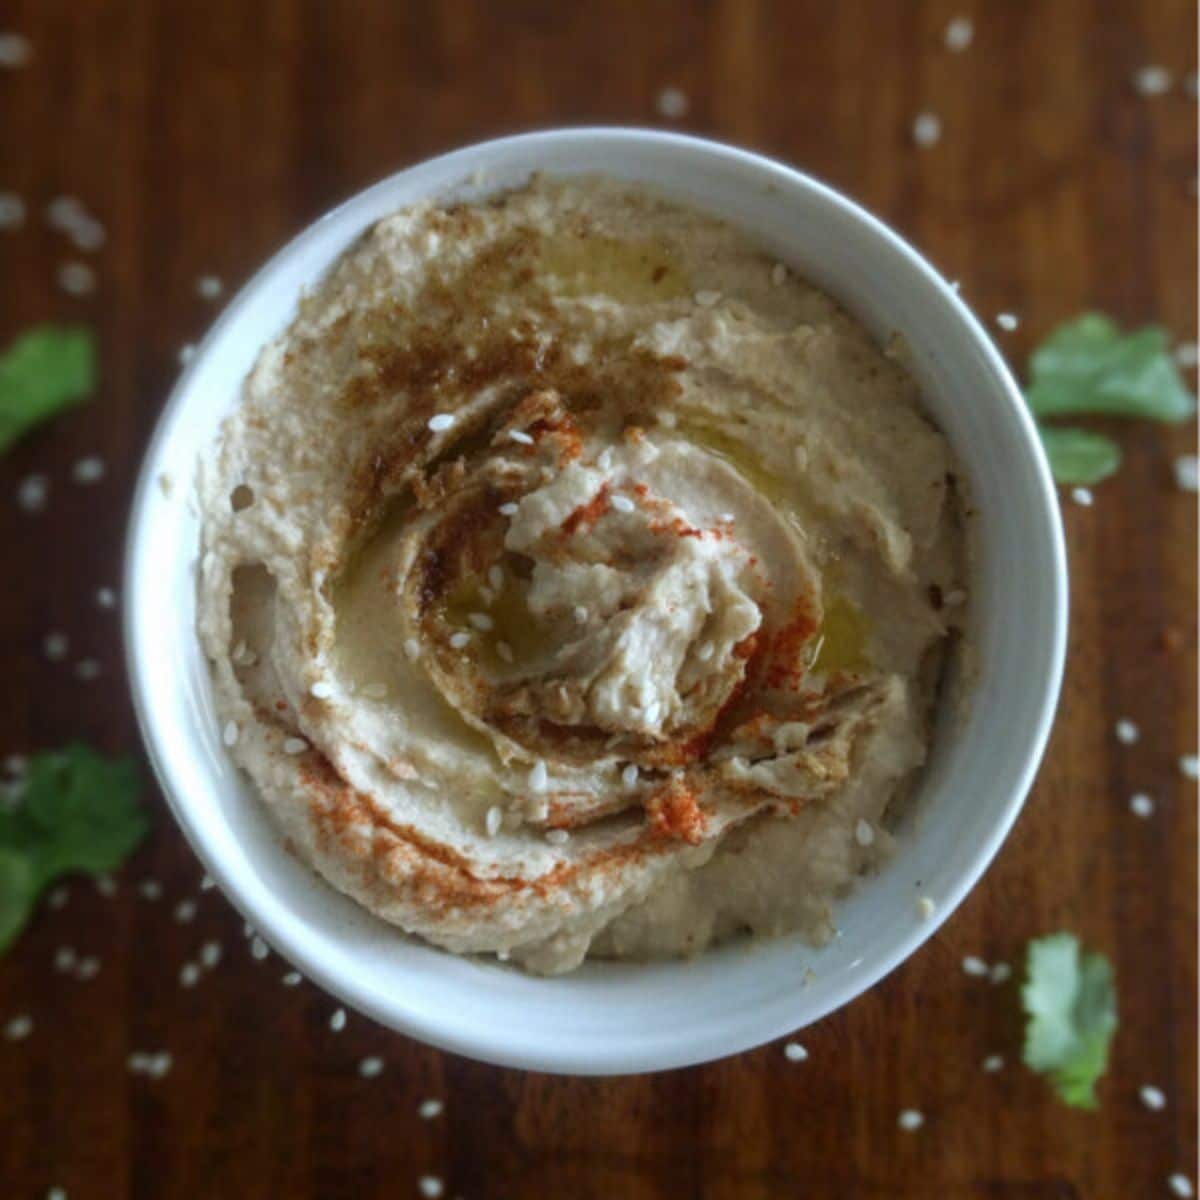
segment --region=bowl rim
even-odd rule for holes
[[[328,968],[300,939],[253,907],[209,844],[173,776],[167,751],[150,699],[138,617],[143,604],[140,545],[161,456],[188,395],[187,381],[210,348],[240,316],[251,295],[288,260],[321,235],[326,225],[371,205],[374,199],[418,171],[434,174],[458,167],[466,177],[480,158],[506,154],[525,158],[540,148],[564,142],[622,144],[622,148],[680,150],[745,170],[756,182],[773,179],[801,189],[854,223],[904,261],[904,266],[940,291],[1010,408],[1037,481],[1036,502],[1053,567],[1053,602],[1046,667],[1036,690],[1036,715],[1020,768],[1009,782],[1007,802],[948,888],[941,891],[936,912],[876,960],[865,965],[825,1003],[816,1006],[800,1024],[818,1021],[865,992],[919,949],[962,902],[994,858],[1022,808],[1046,749],[1061,686],[1067,641],[1068,583],[1064,537],[1056,492],[1035,425],[1009,369],[985,330],[951,284],[908,242],[868,210],[813,176],[768,156],[713,140],[674,132],[633,127],[583,126],[536,130],[478,142],[414,163],[349,196],[307,225],[252,274],[207,331],[191,361],[176,380],[145,448],[129,513],[124,549],[122,630],[131,695],[144,747],[172,815],[199,859],[237,910],[262,932],[271,946],[327,991],[387,1027],[444,1050],[503,1066],[573,1074],[615,1074],[662,1070],[710,1061],[759,1046],[797,1029],[796,1017],[761,1022],[749,1031],[743,1022],[699,1046],[684,1039],[665,1048],[615,1047],[600,1054],[548,1049],[510,1048],[503,1030],[477,1022],[465,1031],[462,1023],[384,1005],[373,991]]]

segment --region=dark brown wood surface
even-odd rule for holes
[[[200,870],[153,790],[154,833],[106,898],[78,879],[61,910],[43,908],[0,966],[0,1023],[27,1012],[36,1026],[24,1041],[0,1040],[0,1195],[23,1199],[61,1185],[71,1198],[417,1197],[420,1176],[444,1179],[446,1197],[1156,1197],[1174,1170],[1196,1175],[1196,789],[1176,763],[1195,748],[1196,516],[1194,498],[1173,486],[1172,459],[1193,445],[1195,425],[1121,428],[1126,464],[1086,508],[1064,499],[1073,593],[1070,661],[1055,737],[1025,814],[984,881],[933,942],[869,994],[800,1036],[811,1057],[791,1064],[778,1044],[701,1068],[622,1080],[566,1079],[491,1068],[422,1047],[352,1014],[343,1033],[327,1027],[335,1004],[312,985],[282,986],[285,963],[251,959],[237,916],[216,892],[199,892]],[[28,438],[0,461],[1,753],[31,751],[80,736],[112,751],[138,749],[122,668],[117,614],[96,606],[96,588],[117,585],[130,485],[185,343],[195,340],[216,312],[194,285],[207,272],[235,287],[287,238],[335,202],[406,163],[501,132],[567,123],[670,125],[750,146],[797,164],[857,197],[921,246],[988,321],[1004,309],[1021,316],[1019,330],[996,335],[1015,366],[1058,320],[1095,306],[1128,323],[1161,320],[1179,340],[1196,337],[1196,105],[1178,85],[1161,98],[1138,96],[1129,79],[1138,66],[1161,62],[1178,78],[1195,68],[1195,5],[1183,0],[628,4],[292,0],[6,0],[0,24],[31,39],[32,62],[0,73],[0,186],[26,198],[27,227],[0,235],[0,342],[40,319],[85,320],[100,336],[103,380],[92,403]],[[1016,963],[1027,938],[1063,927],[1116,962],[1122,1021],[1099,1113],[1065,1110],[1020,1063],[1017,989],[967,978],[963,955]],[[41,216],[60,193],[76,194],[108,227],[107,246],[81,256]],[[55,285],[58,264],[79,257],[96,267],[96,294],[75,300]],[[206,939],[222,942],[225,961],[189,990],[177,974]],[[31,471],[51,478],[47,511],[22,513],[13,493]],[[169,1050],[174,1067],[161,1081],[130,1073],[125,1061],[136,1050]],[[83,982],[53,969],[60,946],[99,958],[99,975]],[[71,483],[70,464],[95,452],[109,464],[106,479],[88,488]],[[942,117],[942,140],[918,150],[909,127],[924,108]],[[974,44],[950,54],[942,30],[958,14],[974,18]],[[668,121],[655,107],[664,86],[686,93],[687,115]],[[40,643],[52,629],[70,635],[68,662],[48,664]],[[1149,1112],[1137,1095],[1145,1082],[1163,1088],[1168,1107]],[[98,681],[77,681],[71,664],[91,655],[103,664]],[[1141,741],[1124,747],[1112,732],[1122,716],[1140,725]],[[911,1106],[927,1116],[918,1133],[900,1132],[896,1115]],[[1136,790],[1155,798],[1149,820],[1128,811]],[[358,1077],[364,1055],[384,1057],[380,1078]],[[444,1114],[421,1120],[420,1101],[442,1099]],[[175,920],[176,903],[195,897],[194,921]],[[150,877],[165,889],[157,903],[137,894]],[[980,1069],[989,1054],[1007,1059],[996,1075]]]

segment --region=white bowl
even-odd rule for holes
[[[125,576],[125,636],[133,694],[145,743],[176,818],[214,880],[274,949],[344,1002],[403,1033],[474,1058],[544,1071],[597,1074],[647,1071],[696,1063],[745,1050],[817,1020],[860,994],[917,949],[964,898],[995,854],[1025,800],[1050,729],[1064,658],[1067,584],[1058,504],[1035,429],[1001,356],[955,292],[917,253],[877,220],[821,183],[758,155],[685,136],[637,130],[585,129],[526,134],[469,147],[400,172],[344,203],[288,244],[240,291],[209,332],[169,399],[146,456],[132,509]],[[928,408],[956,448],[978,511],[979,552],[970,613],[980,672],[966,719],[941,721],[914,815],[901,830],[899,853],[877,877],[865,879],[838,909],[839,939],[818,951],[793,938],[723,947],[694,961],[630,965],[588,963],[568,977],[541,980],[494,964],[457,957],[408,939],[337,893],[286,852],[254,793],[222,751],[207,670],[194,630],[198,520],[191,494],[197,457],[239,398],[243,379],[263,345],[290,322],[298,296],[374,221],[408,203],[433,196],[469,199],[523,181],[535,170],[557,173],[600,172],[649,185],[743,227],[769,252],[837,297],[882,340],[897,331],[907,339]],[[920,895],[937,903],[929,920],[917,913]]]

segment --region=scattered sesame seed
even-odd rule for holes
[[[924,148],[931,147],[939,141],[942,133],[942,123],[939,117],[931,112],[926,111],[921,113],[914,119],[911,132],[914,143],[919,147]]]
[[[1094,501],[1094,495],[1090,489],[1083,487],[1077,487],[1072,490],[1071,495],[1073,501],[1077,504],[1084,507],[1089,507],[1093,505]]]
[[[95,658],[85,658],[76,663],[73,674],[81,681],[90,682],[98,678],[102,672],[101,664]]]
[[[139,884],[138,889],[139,894],[146,900],[155,901],[161,897],[162,893],[162,888],[160,883],[154,879],[145,879]]]
[[[1129,805],[1131,812],[1135,815],[1144,819],[1149,817],[1153,814],[1154,808],[1153,800],[1146,793],[1136,793],[1130,798]]]
[[[995,1054],[985,1058],[982,1063],[982,1069],[988,1073],[994,1073],[998,1072],[1003,1068],[1005,1060],[1001,1055]]]
[[[4,1036],[11,1041],[21,1040],[27,1037],[33,1030],[33,1020],[28,1014],[21,1014],[9,1019],[4,1028]]]
[[[443,1194],[443,1183],[440,1178],[433,1176],[422,1176],[418,1181],[418,1187],[422,1196],[430,1200],[435,1200]]]
[[[88,981],[94,978],[99,972],[100,968],[100,964],[97,958],[89,956],[79,961],[76,971],[76,977],[82,981]]]
[[[193,343],[185,343],[180,348],[178,352],[178,361],[181,366],[185,366],[191,362],[197,349]]]
[[[145,1071],[148,1067],[151,1060],[151,1056],[145,1052],[139,1051],[135,1051],[130,1053],[127,1059],[127,1068],[132,1072],[137,1073]]]
[[[82,214],[66,232],[77,249],[87,252],[93,252],[103,247],[107,240],[107,233],[102,223],[88,214]]]
[[[16,499],[18,507],[25,512],[34,513],[43,511],[47,503],[49,491],[49,481],[45,475],[35,473],[25,477],[18,486],[16,493]]]
[[[326,700],[332,698],[335,692],[335,688],[333,684],[328,681],[322,680],[316,682],[311,685],[310,690],[311,695],[317,699]]]
[[[518,505],[514,502],[509,501],[500,505],[498,509],[499,513],[505,516],[512,516],[516,514],[518,510]]]
[[[448,430],[455,424],[456,418],[454,414],[448,413],[439,413],[430,417],[427,423],[429,430],[433,432],[440,432]]]
[[[696,293],[694,297],[695,302],[699,307],[706,308],[714,307],[721,300],[721,292],[712,290],[703,290]]]
[[[218,941],[208,941],[201,946],[200,957],[200,963],[207,969],[213,969],[220,961],[224,950]]]
[[[802,1062],[808,1060],[809,1054],[804,1046],[797,1042],[789,1041],[784,1045],[784,1055],[787,1060],[791,1062]]]
[[[976,956],[965,956],[962,961],[962,968],[965,973],[971,976],[980,977],[987,976],[989,972],[988,965],[980,958]]]
[[[331,1014],[328,1024],[331,1031],[336,1033],[342,1031],[346,1027],[347,1019],[347,1014],[343,1008],[338,1008]]]
[[[476,629],[483,632],[491,631],[494,627],[494,620],[490,615],[480,612],[473,612],[468,615],[468,622]]]
[[[506,642],[501,641],[496,644],[496,651],[499,657],[506,662],[511,664],[514,660],[514,653],[510,645]]]
[[[449,641],[449,645],[455,649],[461,649],[467,646],[471,639],[471,635],[465,631],[458,631],[450,636]]]
[[[503,818],[503,814],[498,806],[492,806],[488,808],[485,817],[485,826],[488,836],[495,836],[500,830]]]
[[[95,598],[97,605],[103,609],[110,610],[116,607],[117,599],[116,593],[112,588],[106,587],[101,587],[96,591]]]
[[[1200,360],[1200,351],[1195,341],[1179,343],[1174,352],[1174,356],[1177,364],[1183,369],[1195,368]]]
[[[1187,778],[1193,780],[1200,779],[1200,759],[1195,755],[1184,755],[1179,758],[1178,763],[1181,773]]]
[[[1138,741],[1140,736],[1139,727],[1131,720],[1124,718],[1117,721],[1115,725],[1115,734],[1118,741],[1126,745],[1132,745]]]
[[[358,1068],[360,1076],[364,1078],[373,1078],[377,1077],[382,1073],[384,1066],[383,1060],[376,1056],[369,1056],[361,1061]]]
[[[76,484],[85,485],[96,483],[104,477],[106,469],[103,459],[98,456],[88,456],[77,461],[72,468],[72,479]]]
[[[49,907],[56,910],[62,908],[66,904],[69,894],[67,887],[64,885],[60,885],[52,890],[48,896],[47,902]]]
[[[955,589],[947,593],[943,600],[946,607],[958,607],[965,603],[967,595],[964,589]]]
[[[102,897],[111,898],[116,893],[116,883],[110,875],[105,874],[94,877],[94,883],[97,891]]]
[[[1006,982],[1011,978],[1012,972],[1011,966],[1005,962],[998,962],[991,966],[989,972],[989,980],[994,985],[1000,985]]]
[[[643,716],[645,724],[652,726],[658,723],[662,714],[662,703],[655,698],[644,709]]]
[[[783,263],[777,262],[771,267],[771,281],[774,286],[781,286],[786,282],[788,275],[787,267]]]
[[[211,300],[215,299],[221,295],[223,288],[222,282],[218,277],[211,275],[205,275],[198,278],[196,282],[196,292],[202,298]]]
[[[1011,332],[1017,329],[1019,324],[1018,316],[1010,312],[1001,312],[996,317],[996,323],[999,328],[1007,332]]]
[[[797,470],[803,472],[808,468],[809,457],[807,446],[800,444],[796,444],[793,449],[793,457],[795,466]]]
[[[1169,1176],[1167,1182],[1169,1187],[1175,1196],[1188,1200],[1194,1194],[1191,1182],[1187,1176],[1180,1172],[1176,1172]]]
[[[52,1186],[47,1190],[45,1200],[68,1200],[68,1194],[65,1188],[58,1186]]]
[[[179,973],[179,979],[180,985],[186,988],[191,988],[197,983],[200,977],[200,969],[195,963],[189,962],[184,964]]]
[[[612,496],[611,501],[612,507],[617,511],[621,513],[628,514],[634,512],[635,508],[634,502],[627,497],[619,494]]]
[[[147,1073],[153,1078],[160,1079],[164,1077],[170,1069],[172,1064],[172,1056],[167,1052],[163,1051],[150,1056],[147,1069]]]
[[[961,16],[953,18],[947,25],[943,37],[946,48],[952,52],[960,52],[966,49],[972,42],[974,30],[973,23],[970,18]]]
[[[74,297],[83,297],[94,292],[96,285],[96,274],[89,265],[75,260],[60,265],[57,272],[57,282],[62,291]]]
[[[297,737],[288,737],[283,743],[283,750],[286,755],[297,755],[302,753],[308,749],[308,744],[305,739]]]
[[[1166,68],[1160,65],[1144,65],[1134,72],[1132,82],[1135,91],[1142,96],[1150,97],[1162,95],[1170,89],[1172,82],[1172,75]]]
[[[1143,1105],[1153,1111],[1159,1111],[1166,1107],[1166,1098],[1164,1092],[1158,1087],[1146,1084],[1142,1086],[1139,1092],[1139,1096]]]
[[[923,920],[928,920],[932,918],[936,908],[935,902],[929,897],[924,896],[917,899],[917,909],[919,917]]]
[[[243,936],[248,939],[254,937],[256,932],[253,926],[247,921],[243,921]]]
[[[897,1123],[900,1129],[907,1132],[912,1132],[921,1128],[925,1120],[924,1116],[919,1110],[907,1109],[900,1112]]]
[[[26,220],[26,211],[24,203],[20,196],[11,192],[0,192],[0,230],[11,231],[21,228]]]
[[[12,32],[0,33],[0,67],[9,68],[18,68],[27,64],[32,56],[32,45],[28,39],[20,33]]]
[[[1200,464],[1196,455],[1184,455],[1175,459],[1173,469],[1177,487],[1181,490],[1192,492],[1196,492],[1200,483]]]
[[[855,838],[858,844],[863,847],[871,846],[875,839],[875,833],[873,828],[869,822],[864,819],[859,819],[855,827]]]
[[[222,734],[222,741],[225,746],[230,748],[236,745],[239,737],[239,728],[236,721],[230,720],[225,725]]]
[[[285,973],[282,977],[281,981],[284,987],[294,987],[300,984],[302,977],[298,971],[292,970]]]
[[[201,878],[199,886],[202,891],[208,891],[214,889],[216,885],[212,877],[206,873]]]
[[[437,1117],[442,1114],[444,1107],[442,1101],[430,1098],[423,1101],[418,1108],[418,1115],[423,1119],[429,1120]]]
[[[627,763],[621,772],[621,783],[626,790],[630,790],[637,786],[639,779],[639,769],[637,765],[633,763]]]
[[[528,778],[529,787],[536,791],[541,791],[546,787],[548,780],[548,773],[546,765],[544,761],[539,760],[535,763],[530,771]]]
[[[687,95],[677,87],[669,86],[660,90],[656,100],[657,112],[666,119],[680,119],[688,112],[689,102]]]
[[[263,939],[255,934],[251,939],[250,951],[253,959],[257,961],[263,961],[269,956],[269,948]]]
[[[715,653],[716,648],[714,643],[710,641],[705,641],[697,648],[696,655],[699,662],[706,662],[711,660]]]
[[[564,829],[554,829],[548,831],[545,836],[548,843],[558,846],[565,845],[569,840],[570,835],[568,831]]]
[[[410,660],[416,658],[420,651],[420,642],[414,637],[410,637],[405,640],[404,645],[404,650],[406,655]]]
[[[176,904],[173,914],[175,920],[180,923],[188,923],[192,921],[196,915],[197,907],[196,902],[192,899],[185,899]]]
[[[532,445],[534,441],[533,437],[527,433],[519,430],[509,430],[509,438],[515,442],[524,445]]]
[[[76,951],[71,946],[63,946],[56,951],[53,962],[54,970],[64,973],[71,971],[75,966],[77,959]]]
[[[52,662],[62,661],[66,657],[69,647],[69,642],[66,635],[58,632],[47,634],[43,641],[43,651],[47,659]]]
[[[487,576],[490,586],[498,592],[503,586],[504,582],[504,573],[499,564],[493,564],[488,568]]]

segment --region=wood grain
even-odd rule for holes
[[[789,1064],[778,1045],[702,1068],[624,1080],[564,1079],[499,1070],[414,1045],[354,1016],[340,1035],[327,1028],[333,1003],[312,986],[283,987],[284,963],[250,959],[236,915],[215,892],[202,893],[193,923],[173,920],[175,902],[198,893],[199,870],[156,795],[154,834],[107,899],[79,880],[62,911],[43,910],[0,968],[0,1018],[31,1012],[34,1034],[0,1046],[0,1179],[5,1197],[39,1197],[53,1184],[80,1198],[414,1197],[422,1174],[445,1180],[447,1197],[509,1197],[1150,1197],[1165,1194],[1168,1172],[1196,1173],[1196,792],[1175,761],[1195,748],[1196,510],[1172,484],[1171,460],[1194,444],[1192,426],[1120,428],[1127,463],[1087,509],[1064,499],[1073,585],[1070,665],[1053,745],[1025,813],[986,879],[935,940],[868,995],[802,1035],[810,1060]],[[131,481],[185,342],[196,340],[216,311],[195,292],[196,277],[213,272],[233,287],[308,220],[378,177],[440,150],[506,131],[564,123],[663,124],[654,97],[671,84],[691,99],[679,127],[758,148],[795,163],[854,195],[925,249],[983,316],[1018,312],[1020,330],[999,337],[1015,366],[1055,322],[1093,305],[1131,324],[1156,319],[1187,339],[1196,332],[1196,105],[1179,90],[1152,100],[1134,94],[1130,74],[1148,61],[1194,72],[1195,6],[1184,0],[773,3],[733,0],[689,4],[230,0],[8,0],[0,24],[32,39],[34,61],[0,74],[0,186],[22,194],[32,213],[24,231],[0,235],[0,341],[39,319],[84,319],[100,333],[104,379],[93,404],[29,438],[0,461],[0,538],[6,549],[0,616],[5,673],[0,751],[29,751],[81,736],[113,751],[138,745],[122,677],[117,615],[94,604],[96,587],[116,584]],[[1015,986],[993,987],[962,975],[963,954],[1015,962],[1030,935],[1068,927],[1115,959],[1123,1020],[1099,1113],[1066,1111],[1020,1065]],[[74,301],[55,287],[56,265],[77,255],[40,218],[45,203],[61,192],[79,195],[109,228],[95,296]],[[223,942],[226,960],[194,990],[179,987],[177,970],[209,938]],[[35,470],[51,477],[49,509],[33,518],[11,500],[19,480]],[[64,944],[102,960],[98,978],[84,984],[54,971],[53,953]],[[167,1048],[175,1068],[159,1083],[127,1072],[128,1053]],[[88,489],[70,483],[70,464],[88,452],[105,456],[107,479]],[[973,16],[976,40],[962,55],[945,50],[941,31],[954,15]],[[943,140],[918,151],[908,129],[923,108],[942,116]],[[71,660],[50,666],[39,647],[50,629],[70,634]],[[89,654],[103,662],[101,680],[78,683],[70,662]],[[1136,1092],[1147,1081],[1167,1092],[1165,1112],[1144,1110]],[[1138,821],[1126,803],[1140,789],[1156,799],[1154,817]],[[1112,734],[1119,716],[1138,722],[1142,740],[1122,747]],[[896,1113],[913,1106],[927,1114],[921,1132],[899,1132]],[[355,1066],[368,1053],[387,1059],[383,1076],[364,1082]],[[163,900],[140,899],[138,881],[161,879]],[[444,1116],[418,1119],[424,1097],[445,1100]],[[995,1052],[1008,1060],[996,1076],[979,1068]]]

